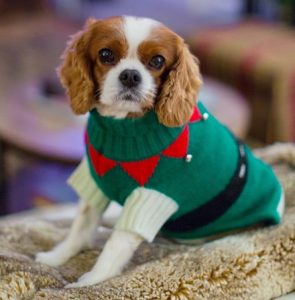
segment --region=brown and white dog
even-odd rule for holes
[[[167,126],[178,126],[187,122],[195,104],[196,95],[201,83],[199,71],[196,59],[190,53],[182,38],[160,23],[152,19],[129,17],[116,17],[103,20],[88,20],[85,29],[74,36],[64,54],[64,62],[60,69],[60,77],[70,99],[73,111],[78,114],[83,114],[95,107],[101,115],[123,118],[129,115],[138,116],[155,106],[156,112],[161,123]],[[181,110],[173,109],[182,106]]]
[[[159,122],[167,126],[179,126],[188,122],[194,108],[199,88],[202,83],[197,60],[189,51],[182,38],[162,24],[152,19],[129,17],[115,17],[102,20],[89,19],[83,31],[78,32],[71,40],[63,56],[63,62],[59,70],[59,76],[70,100],[72,110],[77,114],[84,114],[94,108],[102,115],[116,118],[135,117],[142,116],[147,111],[153,108],[157,115]],[[68,285],[68,287],[78,287],[97,283],[119,274],[144,238],[134,233],[115,229],[92,270],[81,277],[78,282]],[[82,201],[80,211],[74,221],[68,237],[60,244],[51,251],[37,254],[37,261],[53,266],[60,265],[89,245],[99,222],[100,211],[86,203]]]
[[[160,125],[166,128],[183,126],[189,122],[195,107],[198,91],[202,83],[197,60],[189,51],[182,38],[159,22],[146,18],[124,17],[114,17],[103,20],[88,19],[84,30],[74,35],[63,55],[63,62],[59,70],[59,76],[69,98],[72,109],[76,114],[84,114],[91,111],[100,115],[116,119],[139,118],[152,109],[156,114]],[[162,192],[141,186],[134,189],[124,205],[118,222],[97,261],[90,272],[86,273],[75,283],[70,284],[66,287],[80,287],[98,283],[119,274],[130,259],[137,248],[144,239],[151,242],[164,223],[178,210],[178,204]],[[81,197],[79,212],[66,239],[49,252],[38,253],[35,260],[53,266],[62,265],[70,258],[91,245],[103,213],[109,201],[91,176],[86,158],[81,163],[70,179],[70,183]],[[294,161],[294,148],[291,144],[287,152],[278,145],[267,157],[274,161],[291,153]],[[278,215],[282,217],[284,206],[283,192],[276,210]],[[133,228],[121,226],[124,221],[133,225],[137,224],[142,230],[132,230]],[[242,164],[238,177],[244,177],[246,164]],[[156,220],[154,216],[160,212],[163,219]],[[152,211],[157,213],[151,215],[149,209],[153,207]],[[114,139],[112,131],[110,139]],[[134,218],[129,222],[131,214]],[[144,203],[141,208],[138,203]],[[173,181],[172,184],[180,184]]]

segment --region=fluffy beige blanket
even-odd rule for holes
[[[69,222],[62,222],[54,223],[38,219],[33,221],[1,222],[0,231],[0,299],[34,299],[38,300],[51,299],[151,299],[201,299],[220,300],[249,299],[254,300],[274,298],[291,291],[295,289],[295,147],[291,145],[276,145],[259,151],[259,155],[274,164],[286,192],[287,208],[284,220],[282,225],[256,229],[222,238],[218,240],[197,246],[189,246],[181,245],[159,238],[153,244],[143,244],[137,251],[135,256],[122,275],[97,285],[85,288],[73,289],[63,289],[64,285],[75,280],[82,274],[90,269],[103,246],[106,237],[102,238],[98,235],[95,248],[81,253],[72,259],[65,265],[59,268],[53,268],[34,262],[34,253],[49,249],[64,237],[68,230]]]

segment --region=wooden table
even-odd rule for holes
[[[0,175],[0,214],[5,214],[7,211],[6,198],[7,200],[7,183],[8,177],[7,154],[12,150],[20,151],[28,157],[35,159],[50,161],[73,165],[79,162],[84,152],[83,135],[86,119],[82,117],[77,117],[72,113],[68,104],[64,99],[43,97],[36,83],[32,83],[18,88],[18,92],[13,92],[7,97],[7,101],[0,101],[0,166],[1,170]]]
[[[18,92],[10,94],[6,102],[0,102],[0,137],[3,143],[8,146],[13,147],[36,157],[48,160],[59,161],[63,163],[77,163],[81,158],[84,152],[83,141],[83,137],[84,125],[87,119],[74,116],[67,102],[63,99],[43,97],[36,83],[32,83],[18,88]]]

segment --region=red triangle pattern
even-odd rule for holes
[[[184,130],[183,131],[175,141],[162,152],[163,155],[166,156],[174,158],[184,158],[187,153],[189,138],[189,133],[188,126],[185,126]]]
[[[148,181],[154,172],[157,166],[160,159],[160,155],[156,155],[147,159],[131,162],[121,162],[120,165],[126,173],[136,181],[140,184],[138,185],[144,186]]]
[[[195,106],[194,110],[189,121],[190,123],[195,122],[202,120],[202,115],[198,108]]]
[[[97,174],[101,175],[99,176],[104,176],[107,172],[114,168],[117,164],[117,162],[113,160],[109,159],[105,157],[97,151],[94,148],[90,143],[88,146],[90,158],[91,158],[92,164]]]
[[[139,185],[144,186],[149,180],[153,174],[157,166],[160,159],[160,155],[156,155],[152,157],[142,160],[138,161],[126,162],[117,162],[113,160],[107,158],[100,153],[90,144],[89,139],[87,134],[84,135],[85,142],[88,146],[89,151],[89,155],[95,170],[98,175],[103,176],[109,171],[115,167],[119,164],[125,172],[139,184]],[[168,157],[175,158],[184,158],[187,153],[189,141],[189,129],[187,124],[183,131],[172,144],[167,147],[161,154]],[[200,112],[197,107],[195,107],[189,122],[196,122],[202,120],[202,116]]]

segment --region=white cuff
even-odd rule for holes
[[[124,205],[123,210],[115,227],[117,229],[134,232],[141,236],[149,242],[152,242],[159,230],[172,214],[176,212],[179,205],[170,198],[163,194],[154,190],[143,188],[136,188],[127,199]]]
[[[79,165],[71,175],[67,181],[67,182],[76,192],[82,200],[88,203],[92,206],[96,207],[98,212],[103,212],[109,204],[109,200],[104,194],[98,187],[91,175],[89,169],[87,158],[83,158]]]

